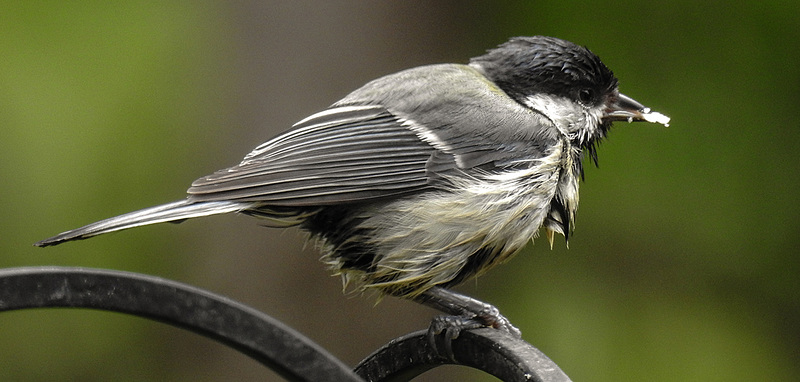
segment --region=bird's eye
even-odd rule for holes
[[[593,90],[588,88],[585,88],[580,90],[578,94],[579,100],[582,104],[586,105],[590,104],[593,100],[594,98],[594,94]]]

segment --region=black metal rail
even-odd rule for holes
[[[64,267],[26,267],[0,270],[0,311],[36,308],[86,308],[125,313],[147,318],[185,329],[218,341],[247,355],[291,381],[406,381],[439,365],[456,364],[480,369],[505,381],[565,382],[570,380],[548,357],[526,342],[494,329],[479,329],[462,332],[452,343],[455,362],[438,354],[429,342],[425,331],[415,332],[391,341],[365,359],[353,370],[322,348],[288,326],[261,312],[225,297],[192,286],[153,276],[110,270]]]

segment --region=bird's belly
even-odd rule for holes
[[[431,192],[384,204],[358,224],[357,230],[363,233],[359,239],[372,253],[370,267],[346,270],[335,250],[327,252],[323,259],[344,276],[347,282],[352,282],[361,287],[376,289],[383,293],[410,297],[420,293],[435,285],[451,285],[480,274],[492,267],[509,259],[535,236],[547,215],[558,184],[560,169],[559,162],[560,150],[554,150],[552,155],[537,161],[535,166],[494,174],[458,179],[452,191]]]

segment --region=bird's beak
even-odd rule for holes
[[[635,100],[625,95],[620,93],[616,98],[615,102],[608,106],[603,117],[604,120],[613,121],[629,121],[627,122],[642,121],[662,124],[669,127],[670,118],[658,112],[654,112],[649,108],[644,106]]]

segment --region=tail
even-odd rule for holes
[[[175,202],[139,210],[93,223],[80,228],[64,232],[56,236],[38,242],[33,245],[40,247],[55,245],[68,241],[88,238],[102,234],[150,224],[166,222],[178,222],[187,219],[218,214],[241,211],[250,207],[252,203],[246,203],[227,201],[194,202],[187,199],[182,201]]]

